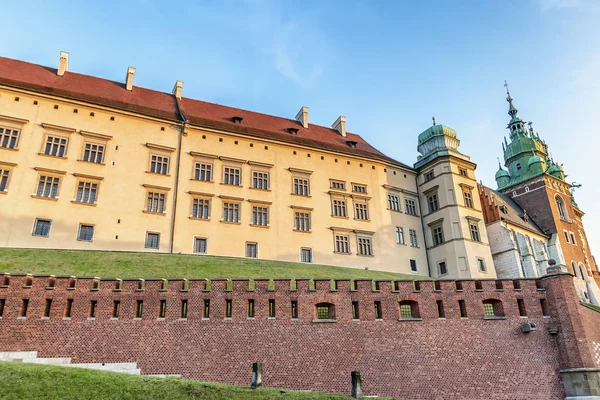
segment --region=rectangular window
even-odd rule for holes
[[[576,245],[575,237],[573,232],[570,232],[571,243],[574,245]]]
[[[64,316],[66,318],[71,318],[73,302],[73,299],[67,299],[67,302],[65,307]]]
[[[269,188],[269,173],[265,172],[253,172],[253,176],[252,187],[255,189],[268,190]]]
[[[269,299],[269,318],[274,318],[276,317],[276,313],[275,300],[273,299]]]
[[[309,187],[309,179],[307,178],[293,178],[293,194],[303,196],[309,196],[310,192]]]
[[[91,318],[95,318],[96,316],[97,305],[97,301],[93,300],[90,303],[90,312],[89,317]]]
[[[458,300],[460,313],[460,317],[463,318],[467,318],[467,314],[466,305],[464,300]]]
[[[565,229],[564,233],[565,237],[567,243],[570,243],[569,235],[567,231]]]
[[[254,318],[254,301],[253,299],[249,299],[248,302],[248,318]]]
[[[335,252],[340,253],[344,253],[349,254],[350,252],[349,240],[349,236],[345,235],[335,235]]]
[[[434,173],[432,169],[431,171],[429,171],[424,174],[424,179],[426,183],[434,178]]]
[[[10,170],[6,169],[1,169],[0,167],[0,192],[2,192],[6,191],[8,185],[8,181]]]
[[[246,243],[246,257],[253,258],[257,258],[257,247],[258,247],[257,243]]]
[[[464,177],[468,176],[467,170],[465,169],[459,168],[459,172],[460,176],[466,176]]]
[[[164,175],[168,174],[169,164],[169,156],[151,155],[150,172],[160,174],[164,174]]]
[[[368,206],[366,203],[355,203],[355,219],[360,220],[367,220],[369,219]]]
[[[352,191],[358,193],[367,193],[367,187],[366,185],[358,184],[352,184]]]
[[[94,225],[80,224],[79,227],[78,237],[77,240],[82,241],[89,241],[89,242],[93,241],[94,229]]]
[[[418,268],[417,261],[414,259],[410,259],[410,268],[411,272],[418,272]]]
[[[435,194],[433,194],[427,197],[428,204],[430,213],[435,211],[439,209],[439,205],[437,193]]]
[[[464,192],[463,190],[464,204],[465,206],[471,208],[473,208],[474,207],[473,203],[472,194],[470,190],[469,191],[465,190]]]
[[[22,299],[22,303],[20,313],[20,317],[24,318],[27,316],[27,312],[28,308],[29,299]]]
[[[47,136],[46,143],[44,151],[44,154],[47,155],[59,157],[65,157],[67,149],[68,139],[66,138],[50,136]]]
[[[166,318],[166,300],[160,300],[159,309],[159,318]]]
[[[470,223],[470,229],[471,239],[474,241],[481,241],[478,226],[476,223]]]
[[[181,300],[181,314],[180,318],[183,319],[187,319],[188,305],[188,300],[184,299],[185,300]]]
[[[209,299],[205,299],[204,302],[203,314],[203,318],[207,319],[210,318],[210,301]]]
[[[225,222],[238,223],[240,218],[240,204],[238,203],[224,203],[223,206],[223,221]]]
[[[479,258],[478,257],[477,261],[480,273],[481,272],[486,272],[486,270],[485,261],[483,259]]]
[[[448,273],[447,268],[446,262],[444,261],[438,264],[439,275],[444,275]]]
[[[36,219],[35,221],[33,235],[35,236],[48,237],[49,235],[50,230],[51,226],[51,222],[50,220],[42,219]]]
[[[400,206],[400,200],[399,196],[392,194],[388,194],[388,208],[393,211],[401,211]]]
[[[494,308],[492,303],[485,303],[483,304],[484,308],[484,315],[488,317],[493,316],[495,316]]]
[[[212,181],[212,177],[213,165],[208,163],[195,163],[194,175],[194,179],[197,180],[203,181],[210,182]]]
[[[228,299],[226,300],[226,304],[225,317],[228,318],[232,318],[232,300]]]
[[[291,318],[293,319],[297,319],[298,317],[298,306],[297,301],[293,300],[291,302]]]
[[[405,244],[405,240],[404,231],[402,227],[396,227],[396,238],[397,244]]]
[[[143,314],[143,300],[137,300],[136,309],[136,318],[142,318]]]
[[[358,320],[360,319],[359,310],[359,302],[357,301],[353,301],[352,304],[352,317],[354,320]]]
[[[158,249],[159,249],[159,245],[160,235],[159,233],[155,233],[147,232],[146,240],[145,244],[145,248]]]
[[[543,316],[550,316],[547,306],[546,301],[545,299],[540,299],[540,304]]]
[[[241,169],[239,168],[227,167],[224,168],[223,183],[229,185],[241,186]]]
[[[38,182],[37,192],[36,195],[40,197],[51,198],[57,198],[60,180],[60,177],[46,176],[41,175]]]
[[[416,201],[412,199],[405,199],[405,203],[406,213],[410,215],[417,215],[417,210]]]
[[[3,314],[5,306],[6,300],[4,299],[0,299],[0,318],[3,317]]]
[[[376,301],[374,302],[375,312],[375,318],[378,319],[382,319],[382,310],[381,303],[380,301]]]
[[[195,238],[194,241],[194,253],[202,254],[206,254],[207,252],[207,239],[205,238]]]
[[[435,246],[441,245],[444,241],[443,229],[441,225],[432,228],[432,232],[433,244]]]
[[[119,318],[120,314],[120,301],[118,300],[114,300],[113,305],[113,311],[112,318]]]
[[[156,213],[165,213],[166,194],[164,193],[152,192],[148,192],[147,197],[147,202],[146,211]]]
[[[300,251],[300,261],[304,263],[311,263],[313,262],[312,255],[312,249],[310,248],[301,248]]]
[[[372,256],[373,254],[372,247],[372,243],[370,238],[365,238],[359,237],[358,239],[357,237],[358,245],[358,253],[359,255],[363,255]]]
[[[445,314],[444,305],[442,300],[437,300],[436,303],[437,306],[438,318],[445,318]]]
[[[346,205],[346,201],[341,199],[334,199],[332,203],[333,207],[333,216],[340,217],[346,217],[347,215]]]
[[[5,128],[0,127],[0,148],[15,149],[17,146],[20,131],[15,129],[11,129]]]
[[[192,205],[192,218],[205,219],[209,219],[210,213],[210,199],[204,199],[194,198]]]
[[[311,217],[310,219],[311,214],[308,212],[295,212],[295,230],[299,231],[303,231],[307,232],[311,230]]]
[[[409,231],[410,243],[411,247],[418,247],[418,244],[417,231],[413,229],[410,229]]]
[[[45,318],[49,318],[51,313],[52,299],[46,299],[46,301],[43,315]],[[1,315],[1,310],[0,312],[0,317]]]
[[[269,222],[269,208],[267,207],[253,206],[252,211],[252,225],[268,226]]]
[[[75,201],[77,202],[91,204],[95,204],[97,196],[98,187],[98,183],[79,181]]]
[[[86,162],[96,163],[100,164],[103,163],[104,158],[105,146],[103,145],[91,143],[85,143],[84,147],[84,151],[83,155],[82,160]]]
[[[412,305],[410,304],[400,304],[400,309],[401,319],[408,319],[412,318]]]
[[[345,182],[341,181],[330,180],[330,188],[334,189],[345,190],[346,190],[346,186]]]
[[[527,315],[525,307],[525,304],[523,299],[517,299],[517,303],[519,312],[519,315],[522,317],[526,317]]]

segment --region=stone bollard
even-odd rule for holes
[[[262,385],[262,372],[263,366],[264,364],[260,362],[255,362],[252,366],[252,376],[251,389],[254,390],[261,387]]]
[[[363,398],[362,383],[361,377],[359,371],[352,371],[351,373],[352,387],[352,391],[351,396],[354,398]]]

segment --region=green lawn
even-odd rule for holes
[[[238,258],[168,254],[157,254],[116,252],[18,249],[0,248],[0,273],[8,272],[14,274],[24,273],[83,276],[98,276],[102,278],[265,278],[342,278],[395,279],[428,279],[421,276],[399,274],[320,265]]]
[[[74,368],[5,362],[0,362],[0,398],[5,400],[38,399],[83,400],[87,399],[100,400],[116,399],[123,400],[188,400],[276,400],[350,400],[348,396],[312,392],[288,391],[281,393],[279,389],[262,388],[255,391],[240,387],[172,378],[164,379]]]

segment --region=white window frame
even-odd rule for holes
[[[194,236],[193,241],[193,254],[197,254],[202,255],[208,254],[208,237],[204,236]],[[205,252],[201,252],[197,251],[198,247],[197,244],[198,240],[203,240],[205,241],[204,248]]]
[[[145,244],[144,248],[149,249],[156,250],[160,250],[160,242],[161,236],[160,232],[154,231],[146,231],[145,238]],[[152,247],[148,246],[149,242],[148,240],[150,235],[157,235],[157,245],[156,247]]]
[[[95,234],[95,226],[94,224],[84,223],[80,223],[78,228],[77,237],[77,241],[88,242],[93,242]],[[92,234],[90,239],[82,239],[81,236],[82,228],[84,227],[91,227],[92,229]]]

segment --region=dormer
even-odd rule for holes
[[[233,118],[232,116],[232,121],[236,124],[241,124],[243,119],[243,117],[238,116],[234,116]]]

